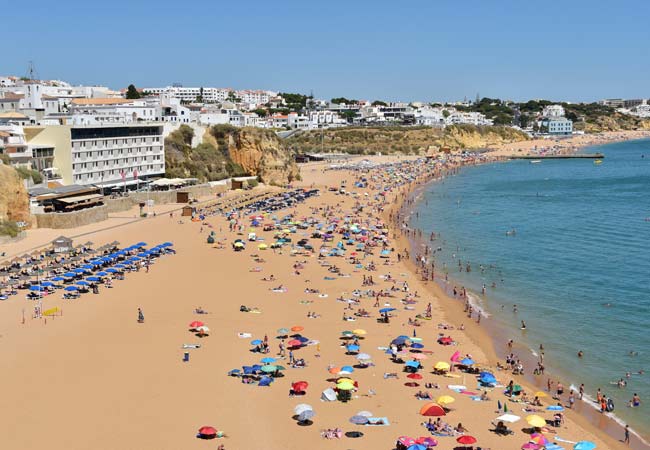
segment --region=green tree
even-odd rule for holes
[[[445,119],[449,117],[452,114],[447,110],[446,109],[442,111],[442,114]]]
[[[349,99],[348,99],[344,97],[339,97],[337,98],[333,98],[331,99],[331,103],[338,104],[354,104],[359,102],[357,100]]]
[[[387,106],[389,105],[385,102],[380,100],[376,100],[372,102],[372,106]]]
[[[356,116],[356,112],[354,111],[344,111],[340,114],[349,122],[351,122]]]
[[[127,99],[137,99],[141,98],[140,92],[137,89],[134,84],[130,84],[127,89],[126,96]]]
[[[268,110],[263,108],[258,108],[252,111],[261,117],[266,117],[268,114]]]

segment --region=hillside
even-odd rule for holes
[[[195,132],[189,127],[184,125],[172,133],[165,139],[167,177],[197,178],[202,182],[219,180],[233,176],[250,175],[259,176],[261,181],[270,184],[285,184],[299,178],[299,170],[293,159],[293,155],[279,138],[271,131],[255,128],[237,128],[225,125],[219,125],[209,128],[203,137],[203,142],[195,147],[190,146]]]
[[[350,127],[325,130],[323,133],[319,130],[300,133],[287,139],[287,145],[299,153],[324,152],[341,152],[353,154],[399,153],[410,154],[425,154],[430,148],[441,147],[472,149],[480,149],[499,144],[527,140],[529,135],[511,128],[494,126],[489,127],[466,125],[454,125],[442,129],[427,127]]]
[[[22,221],[29,223],[30,219],[29,204],[29,199],[28,194],[21,177],[15,169],[0,162],[0,234],[7,234],[14,235],[17,231],[13,223]]]

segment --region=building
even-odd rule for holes
[[[556,118],[563,117],[565,116],[565,112],[564,108],[560,105],[549,105],[545,107],[544,107],[542,115],[547,118]]]
[[[156,120],[159,115],[157,107],[159,103],[157,100],[153,105],[142,99],[90,98],[81,98],[72,100],[67,111],[71,114],[72,125],[99,125],[107,123],[133,123],[141,121],[151,121]]]
[[[62,180],[65,185],[75,184],[84,185],[95,184],[104,188],[135,187],[149,178],[163,175],[165,171],[165,164],[163,142],[163,125],[154,123],[139,123],[135,124],[111,124],[86,126],[76,125],[43,126],[25,127],[26,141],[31,148],[53,153],[51,168]]]
[[[198,100],[202,102],[211,103],[223,102],[227,100],[232,92],[234,96],[234,90],[227,88],[197,87],[166,86],[168,87],[156,88],[144,88],[143,92],[159,96],[166,95],[169,97],[178,99],[184,102],[194,102]]]
[[[564,118],[552,118],[554,119],[549,119],[543,122],[543,125],[547,127],[548,134],[559,135],[568,135],[572,134],[573,130],[573,123],[571,120]]]
[[[4,154],[8,156],[11,165],[31,167],[32,154],[26,142],[23,127],[14,123],[6,123],[4,124],[0,124],[0,154]]]

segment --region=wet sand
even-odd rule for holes
[[[373,318],[343,322],[344,305],[335,299],[360,287],[363,274],[339,257],[333,260],[349,278],[323,279],[330,274],[311,256],[291,256],[289,252],[258,251],[254,243],[242,252],[233,252],[229,245],[236,237],[223,217],[208,217],[206,225],[161,214],[154,218],[135,221],[116,228],[88,232],[82,239],[101,244],[117,240],[126,245],[143,240],[151,244],[172,241],[178,254],[162,257],[148,272],[133,273],[97,295],[88,294],[77,301],[63,301],[59,293],[44,299],[44,309],[60,306],[64,315],[45,320],[29,318],[33,304],[24,299],[24,292],[0,304],[1,396],[6,406],[0,414],[3,449],[37,449],[215,449],[219,443],[230,449],[378,448],[392,449],[397,436],[428,436],[418,411],[424,403],[413,397],[418,388],[405,387],[406,374],[379,349],[399,334],[412,335],[413,327],[407,325],[408,318],[424,311],[427,303],[433,303],[433,319],[416,329],[431,354],[425,362],[424,381],[439,383],[442,389],[428,389],[434,397],[450,394],[457,399],[445,420],[454,426],[461,421],[483,448],[517,450],[526,440],[524,419],[514,425],[515,436],[499,437],[487,430],[497,414],[496,401],[506,399],[495,388],[489,402],[478,402],[445,388],[449,384],[466,384],[471,390],[477,386],[474,376],[460,374],[460,379],[430,374],[433,363],[447,360],[456,349],[469,354],[485,368],[494,365],[495,353],[482,327],[465,322],[462,303],[448,299],[433,283],[423,284],[405,262],[386,266],[374,255],[378,270],[372,274],[379,288],[391,285],[378,277],[389,272],[421,295],[414,311],[404,311],[399,294],[387,301],[399,310],[390,324],[379,324],[370,298],[361,301]],[[288,370],[268,388],[247,385],[225,374],[231,369],[258,362],[263,355],[251,353],[249,340],[269,335],[272,357],[277,353],[276,329],[304,325],[303,335],[320,341],[320,348],[309,346],[294,352],[307,361],[307,368]],[[326,366],[352,364],[356,361],[340,347],[340,331],[358,328],[367,330],[361,350],[372,355],[375,366],[357,370],[351,377],[359,383],[359,391],[349,403],[319,401],[322,390],[333,386]],[[323,164],[303,172],[304,184],[322,188],[322,195],[296,207],[297,216],[310,216],[310,207],[340,206],[341,215],[350,210],[356,199],[325,190],[355,176],[346,171],[322,172]],[[556,431],[565,440],[593,440],[601,448],[624,448],[569,412],[567,423]],[[391,426],[375,427],[351,425],[347,419],[362,409],[389,419]],[[439,323],[466,324],[467,330],[444,331],[459,343],[452,348],[435,344]],[[313,426],[301,427],[291,418],[298,403],[311,403],[316,413]],[[339,426],[345,431],[363,431],[365,436],[359,439],[323,440],[318,431]],[[210,441],[195,439],[196,430],[206,424],[226,432],[227,438]],[[210,337],[198,338],[187,330],[192,320],[203,320],[211,329]],[[310,384],[305,397],[287,397],[291,381],[306,380]],[[227,246],[220,250],[205,242],[210,228]],[[191,350],[190,362],[183,362],[183,344],[201,344],[201,349]],[[454,438],[439,438],[439,449],[452,449],[458,445]],[[293,275],[292,263],[307,260],[301,275]],[[239,306],[260,307],[261,314],[241,313]],[[146,320],[142,325],[136,322],[138,306],[143,309]],[[29,236],[20,245],[29,246],[44,241]],[[325,298],[303,292],[308,287],[329,295]],[[283,294],[268,290],[280,283],[289,290]],[[512,403],[510,411],[525,418],[519,404]],[[398,372],[399,379],[383,379],[384,372]],[[198,305],[210,312],[206,315],[192,314]],[[274,233],[257,230],[269,243]],[[322,315],[317,320],[305,317],[310,310]],[[267,262],[254,263],[252,254],[260,254]],[[239,339],[237,332],[251,333],[253,338]],[[273,273],[277,282],[260,281]],[[401,195],[396,192],[389,200],[395,204]],[[261,272],[249,271],[259,265]],[[506,384],[509,377],[498,377]]]

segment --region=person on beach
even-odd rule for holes
[[[624,438],[623,442],[627,445],[629,446],[630,444],[630,436],[629,425],[626,424],[625,426],[624,433]]]
[[[637,393],[634,393],[634,394],[631,401],[632,403],[632,407],[639,407],[641,403],[641,400]]]
[[[138,308],[138,320],[137,318],[138,323],[144,323],[144,316],[143,312],[141,308]]]

